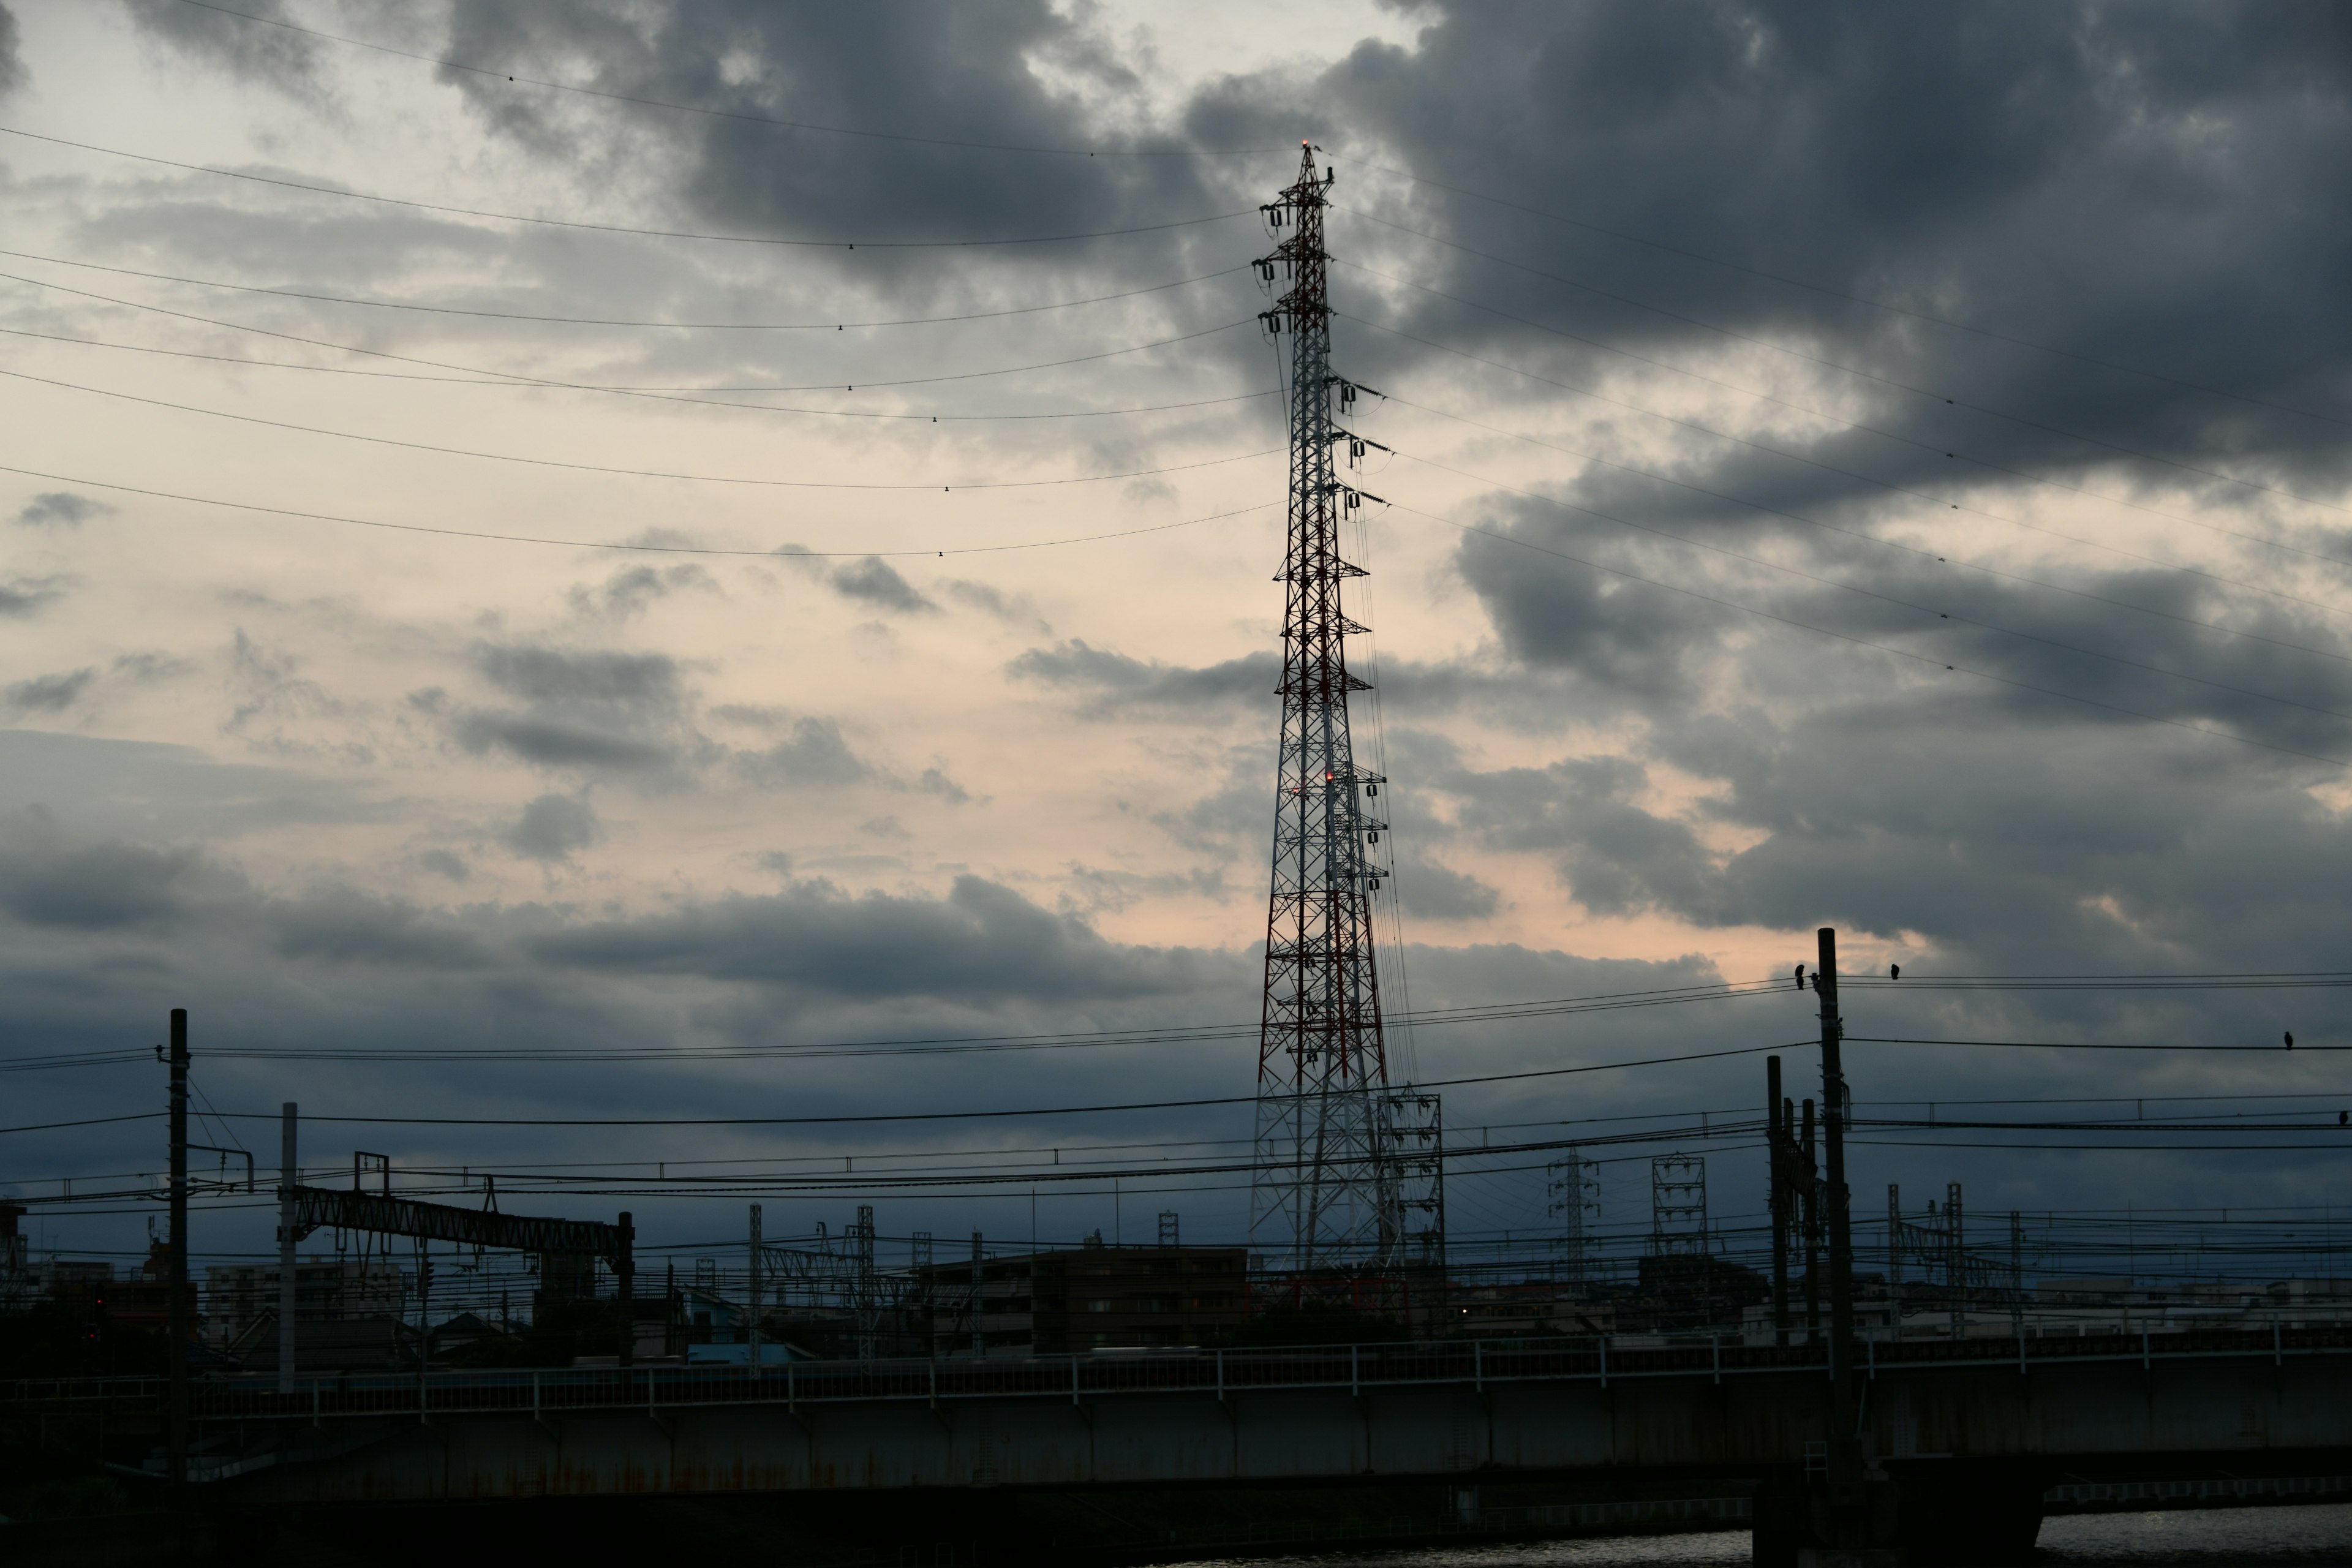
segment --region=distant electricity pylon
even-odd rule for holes
[[[1588,1229],[1587,1220],[1599,1217],[1601,1210],[1597,1163],[1582,1156],[1573,1145],[1547,1165],[1548,1215],[1562,1221],[1561,1233],[1554,1241],[1563,1258],[1565,1278],[1580,1282],[1587,1278],[1592,1237]]]
[[[1365,630],[1343,612],[1341,583],[1366,573],[1340,554],[1340,522],[1365,497],[1338,479],[1333,446],[1354,438],[1333,423],[1334,394],[1344,407],[1357,389],[1332,374],[1324,217],[1333,174],[1304,143],[1297,180],[1264,210],[1270,226],[1288,235],[1257,267],[1262,281],[1289,285],[1262,319],[1270,332],[1290,336],[1288,538],[1281,580],[1286,585],[1280,753],[1264,984],[1251,1233],[1253,1244],[1293,1270],[1401,1278],[1410,1264],[1442,1256],[1442,1196],[1422,1193],[1432,1159],[1406,1157],[1434,1139],[1435,1097],[1406,1095],[1403,1110],[1391,1101],[1370,909],[1382,875],[1373,845],[1384,826],[1372,816],[1381,777],[1354,763],[1348,696],[1370,686],[1348,670],[1344,638]],[[1392,1125],[1401,1114],[1430,1123],[1428,1139]]]

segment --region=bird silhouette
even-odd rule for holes
[[[2352,1112],[2339,1111],[2339,1126],[2352,1124]]]
[[[2286,1031],[2284,1036],[2285,1048],[2291,1050],[2294,1044],[2294,1037],[2291,1031]]]
[[[1805,967],[1801,963],[1795,966],[1794,974],[1795,987],[1801,990],[1804,989],[1805,976]]]
[[[1899,981],[1900,973],[1900,967],[1898,963],[1890,965],[1890,973],[1891,978]]]

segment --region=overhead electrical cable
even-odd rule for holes
[[[1590,463],[1680,489],[1931,562],[2179,624],[2351,665],[2352,655],[2281,639],[1937,553],[1932,550],[1837,524],[1702,486],[1413,400],[1393,393],[1382,393],[1383,401],[1578,458]]]
[[[1246,271],[1247,262],[1177,280],[1110,293],[1034,305],[939,316],[870,320],[838,319],[802,322],[686,321],[539,314],[380,300],[221,281],[78,260],[1,248],[0,256],[111,274],[222,290],[395,311],[531,323],[679,331],[772,332],[840,331],[959,323],[1034,315],[1164,292]]]
[[[1542,209],[1517,201],[1383,165],[1358,161],[1357,167],[1465,196],[1596,234],[1902,317],[1946,327],[1964,333],[2260,407],[2339,426],[2352,426],[2352,419],[2256,397],[2147,368],[2109,360],[1802,279]]]
[[[1734,560],[1960,626],[1971,627],[2219,690],[2351,721],[2352,713],[2210,679],[1952,612],[1948,612],[1870,588],[1846,583],[1689,536],[1508,484],[1394,447],[1391,448],[1397,457],[1567,511],[1577,512]]]
[[[1105,474],[1026,480],[958,480],[946,482],[817,480],[717,475],[669,470],[648,470],[451,447],[283,421],[1,369],[0,376],[154,407],[310,435],[447,456],[624,477],[764,488],[870,491],[982,490],[1053,488],[1191,471],[1282,454],[1284,448],[1270,448],[1194,462]]]
[[[986,238],[909,240],[825,239],[669,230],[499,212],[357,191],[327,184],[184,162],[0,125],[0,134],[197,174],[328,196],[522,225],[643,237],[820,250],[949,250],[1014,247],[1164,232],[1255,216],[1256,207],[1243,208],[1192,218],[1101,230]]]
[[[2347,512],[2352,508],[2240,476],[2161,456],[1925,387],[1618,294],[1449,240],[1428,232],[1356,212],[1353,216],[1494,263],[1782,354],[1909,394],[2136,458],[2326,510]],[[1825,410],[1617,346],[1357,263],[1340,263],[1382,279],[1527,327],[1925,451],[1943,450],[1948,458],[1958,454],[1920,438],[1829,413]],[[2125,506],[2137,503],[1970,457],[1962,459],[1996,471]],[[2218,530],[2252,542],[2339,564],[2352,564],[2352,561],[2312,552],[2261,536]]]
[[[677,395],[688,392],[773,393],[790,391],[830,391],[835,385],[897,387],[969,381],[1096,362],[1210,336],[1249,322],[1237,321],[1179,336],[1080,356],[990,370],[880,382],[767,384],[730,387],[674,387],[619,385],[562,379],[441,361],[304,336],[101,294],[0,271],[3,279],[175,319],[373,359],[465,373],[464,378],[415,377],[457,384],[503,385],[611,395],[659,402],[755,413],[938,423],[1102,416],[1202,405],[1184,403],[1135,408],[986,414],[875,411],[793,407]],[[9,335],[48,336],[58,342],[82,342],[87,341],[0,328]],[[1214,401],[1242,401],[1272,395],[1259,391]],[[266,364],[269,362],[230,360],[233,363]],[[329,369],[333,367],[284,366],[296,369]]]
[[[2352,761],[2298,750],[2045,687],[1850,634],[1597,562],[1396,501],[1388,502],[1395,508],[1462,531],[1513,545],[1609,574],[1862,647],[1874,649],[1918,664],[2136,719],[2339,768],[2352,768]]]
[[[1077,148],[980,141],[850,128],[677,102],[541,79],[340,35],[201,0],[181,0],[199,9],[350,47],[432,65],[450,71],[634,106],[656,108],[709,118],[829,135],[920,145],[1069,157],[1160,158],[1292,155],[1289,146],[1231,149],[1160,149]]]
[[[1219,521],[1282,505],[1279,501],[1265,502],[1197,518],[1097,534],[1009,543],[902,549],[793,552],[577,540],[475,531],[360,518],[204,497],[2,464],[0,472],[131,494],[283,518],[404,532],[499,542],[652,554],[782,560],[802,558],[893,558],[982,554],[1048,548],[1133,537]]]
[[[206,1050],[207,1058],[373,1061],[546,1062],[788,1059],[837,1056],[928,1054],[1207,1044],[1257,1038],[1258,1024],[1233,1023],[1123,1030],[979,1037],[942,1037],[862,1041],[831,1041],[771,1046],[583,1047],[225,1047]],[[1417,1027],[1431,1028],[1776,994],[1786,989],[1778,979],[1426,1010],[1401,1015]],[[146,1048],[122,1047],[88,1052],[0,1058],[0,1071],[149,1059]]]
[[[304,1121],[359,1124],[457,1126],[559,1126],[571,1127],[835,1125],[916,1121],[936,1121],[1116,1113],[1146,1110],[1192,1109],[1257,1103],[1253,1094],[1168,1100],[1069,1106],[772,1117],[746,1116],[704,1118],[395,1117],[304,1114]],[[1727,1048],[1642,1058],[1431,1080],[1413,1086],[1422,1089],[1554,1078],[1750,1056],[1772,1051],[1799,1049],[1810,1042]],[[225,1113],[247,1120],[278,1121],[279,1112]]]
[[[1886,490],[2117,555],[2310,607],[2334,616],[2352,616],[2352,611],[2269,586],[2223,575],[2050,528],[1810,458],[1679,416],[1665,414],[1579,385],[1350,314],[1345,318],[1374,331],[1538,383],[1633,411],[1689,430]]]
[[[33,339],[79,347],[206,362],[236,367],[511,390],[550,390],[634,394],[668,389],[526,381],[500,375],[440,375],[301,363],[156,347],[1,327],[0,335]],[[1219,406],[1276,395],[1274,388],[1170,404],[1104,409],[1052,410],[1031,413],[950,414],[909,413],[800,407],[761,404],[713,403],[704,399],[671,398],[664,401],[698,403],[750,412],[937,424],[1108,417]],[[699,387],[683,390],[751,394],[774,389],[755,385]]]

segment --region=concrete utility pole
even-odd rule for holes
[[[170,1012],[169,1097],[169,1222],[166,1283],[169,1394],[168,1471],[176,1500],[184,1500],[187,1472],[187,1434],[189,1416],[186,1346],[189,1324],[186,1232],[188,1205],[187,1133],[189,1055],[186,1009],[175,1008]]]
[[[619,1213],[616,1228],[618,1242],[615,1269],[620,1328],[617,1364],[624,1369],[633,1365],[635,1331],[634,1321],[634,1228],[630,1211]]]
[[[1836,1422],[1832,1435],[1843,1437],[1851,1429],[1853,1417],[1852,1349],[1854,1328],[1850,1195],[1846,1180],[1843,1138],[1850,1106],[1842,1067],[1843,1023],[1838,1012],[1835,929],[1822,927],[1818,933],[1818,966],[1813,984],[1819,998],[1823,1090],[1822,1121],[1832,1315],[1830,1357]]]
[[[747,1300],[749,1321],[747,1338],[749,1365],[756,1370],[761,1363],[761,1321],[763,1310],[762,1247],[762,1205],[750,1205],[748,1258],[750,1268]]]
[[[1786,1146],[1791,1140],[1784,1121],[1780,1057],[1768,1056],[1768,1135],[1769,1182],[1769,1211],[1772,1228],[1772,1306],[1776,1344],[1786,1346],[1790,1342],[1789,1244],[1791,1174]]]
[[[279,1272],[278,1340],[278,1386],[280,1394],[289,1395],[295,1391],[297,1295],[296,1279],[296,1188],[299,1184],[297,1148],[297,1103],[283,1102],[281,1117],[281,1175],[278,1244]]]

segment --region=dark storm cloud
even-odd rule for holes
[[[490,962],[488,950],[479,938],[416,906],[368,894],[350,888],[327,888],[298,899],[270,901],[264,912],[278,953],[290,960],[372,964],[408,970],[475,969]]]
[[[1220,964],[1214,954],[1112,944],[1076,919],[1048,912],[1003,886],[964,875],[942,901],[873,893],[855,898],[822,882],[798,883],[779,895],[726,899],[676,914],[591,926],[539,940],[530,950],[545,963],[612,973],[671,973],[800,987],[859,998],[922,994],[1078,1001],[1175,995]]]
[[[0,904],[16,919],[29,925],[102,931],[129,928],[153,930],[174,926],[185,916],[198,857],[185,848],[163,851],[116,841],[62,847],[54,841],[54,824],[39,816],[10,822],[0,840]]]
[[[1118,150],[1134,143],[1095,129],[1095,104],[1130,98],[1138,83],[1086,26],[1037,0],[1002,0],[946,7],[900,2],[856,6],[740,0],[635,5],[460,0],[452,16],[448,47],[454,58],[532,61],[533,73],[578,80],[607,92],[883,134],[844,136],[654,109],[592,106],[456,71],[444,74],[497,129],[552,153],[576,153],[584,116],[596,143],[618,123],[667,147],[683,166],[677,189],[698,215],[759,232],[843,237],[978,237],[1114,227],[1218,210],[1186,158],[1055,157],[927,144],[920,137],[1031,147]],[[1043,58],[1081,86],[1057,91],[1033,63]]]
[[[1315,83],[1313,100],[1340,124],[1339,163],[1395,164],[1435,183],[1403,186],[1367,170],[1340,187],[1335,250],[1521,318],[1519,322],[1410,291],[1369,314],[1435,339],[1669,411],[1695,392],[1721,405],[1723,390],[1604,352],[1617,347],[1874,426],[1766,438],[1814,468],[1570,397],[1565,405],[1685,449],[1679,477],[1792,510],[1895,502],[1882,485],[2024,489],[2012,468],[2124,494],[2179,484],[2204,503],[2261,501],[2260,494],[2116,449],[2336,497],[2347,479],[2345,363],[2352,317],[2339,283],[2352,257],[2352,216],[2315,199],[2352,151],[2352,24],[2334,6],[2171,10],[2088,3],[1854,11],[1777,0],[1718,0],[1668,7],[1436,6],[1412,50],[1363,43]],[[1262,136],[1297,118],[1293,82],[1275,76],[1212,87],[1193,108],[1195,133]],[[1552,391],[1423,351],[1342,320],[1343,355],[1372,374],[1412,362],[1460,370],[1502,399]],[[1597,504],[1675,507],[1709,522],[1768,531],[1788,527],[1597,469],[1577,487]],[[1396,234],[1357,215],[1379,214],[1555,276],[1540,277]],[[2051,347],[2053,353],[1853,303],[1859,295]],[[1780,342],[1885,380],[1759,353],[1717,328]],[[2346,553],[2343,526],[2277,523],[2312,546]],[[1342,267],[1341,310],[1369,303]],[[1444,190],[1444,184],[1501,195],[1517,208]],[[1790,411],[1756,401],[1738,421]],[[2092,363],[2152,367],[2153,378]],[[1546,337],[1529,321],[1589,341]]]

